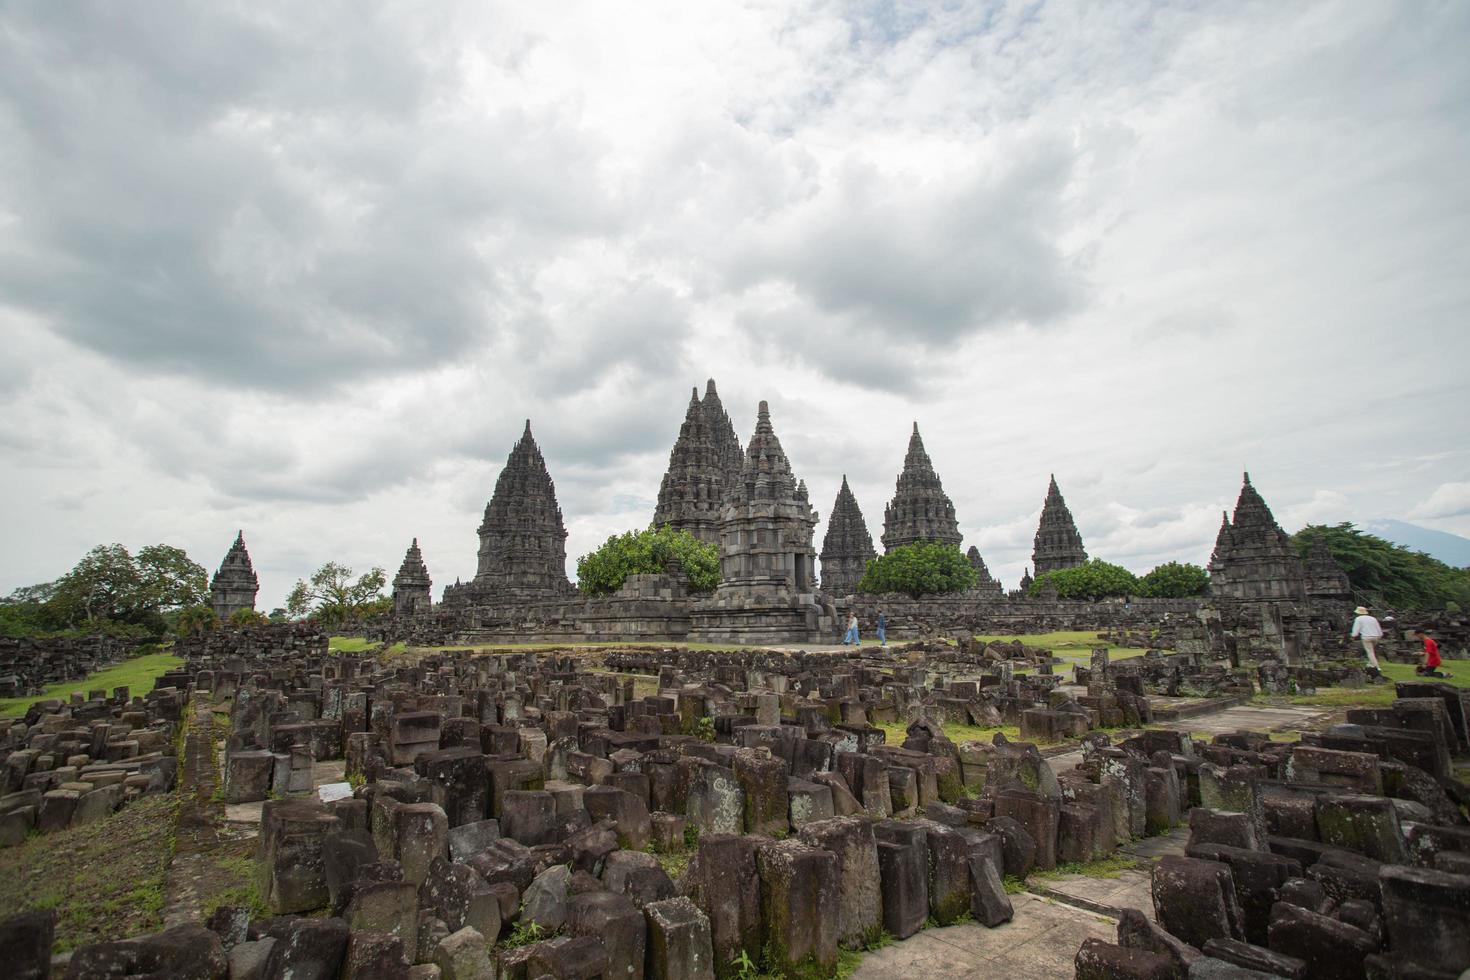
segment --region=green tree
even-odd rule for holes
[[[1082,565],[1046,573],[1036,578],[1029,589],[1029,595],[1038,596],[1050,590],[1063,599],[1097,600],[1114,597],[1124,597],[1138,593],[1138,580],[1133,573],[1123,567],[1092,558]]]
[[[191,561],[182,549],[163,544],[146,546],[134,557],[125,546],[116,543],[92,548],[68,573],[54,582],[19,589],[0,602],[0,632],[16,635],[69,631],[161,636],[169,629],[169,619],[182,610],[203,600],[208,585],[204,568]]]
[[[139,581],[140,597],[143,602],[163,612],[179,609],[205,602],[208,594],[208,575],[206,569],[189,558],[183,549],[162,544],[141,548],[134,561]]]
[[[1162,598],[1180,598],[1202,596],[1206,593],[1209,580],[1208,572],[1202,567],[1188,563],[1170,562],[1156,567],[1138,580],[1136,594],[1143,597]]]
[[[886,554],[869,560],[859,586],[860,591],[868,593],[902,593],[914,598],[965,591],[977,582],[977,572],[961,550],[955,545],[926,541],[894,548]]]
[[[1421,552],[1416,552],[1360,530],[1350,523],[1345,522],[1334,526],[1309,525],[1291,537],[1301,556],[1306,557],[1314,541],[1320,537],[1334,558],[1347,574],[1356,598],[1364,603],[1398,609],[1446,609],[1452,603],[1461,608],[1470,607],[1470,569],[1457,569]]]
[[[717,545],[701,541],[688,531],[677,531],[665,525],[611,536],[596,550],[580,557],[577,562],[578,589],[587,595],[606,595],[617,591],[630,574],[662,574],[671,558],[677,558],[693,592],[710,592],[718,586],[720,575]]]
[[[266,624],[270,621],[265,615],[253,609],[247,608],[242,608],[234,611],[228,618],[228,625],[235,628],[257,626]]]
[[[368,572],[354,579],[352,569],[339,563],[329,561],[319,568],[308,581],[298,580],[288,597],[286,608],[291,616],[299,618],[309,616],[328,624],[335,624],[365,618],[372,603],[383,598],[382,592],[386,584],[386,575],[382,567],[375,567]]]
[[[179,637],[184,638],[216,629],[219,625],[219,617],[209,604],[201,603],[187,607],[179,612],[174,621],[174,631]]]

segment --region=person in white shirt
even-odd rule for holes
[[[1355,619],[1352,625],[1350,637],[1360,639],[1368,660],[1369,666],[1375,669],[1379,669],[1379,664],[1376,658],[1375,648],[1377,643],[1383,636],[1383,630],[1378,620],[1370,614],[1366,607],[1360,606],[1355,609]]]

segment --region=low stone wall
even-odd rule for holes
[[[50,684],[79,680],[94,672],[124,660],[140,644],[136,641],[126,641],[100,634],[92,636],[13,639],[0,637],[0,697],[17,697],[38,694]]]

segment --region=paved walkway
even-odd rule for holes
[[[1090,936],[1109,939],[1117,932],[1114,920],[1030,894],[1013,894],[1014,920],[992,930],[973,923],[925,930],[909,939],[865,955],[851,980],[910,980],[914,978],[972,978],[978,980],[1049,980],[1072,975],[1075,954],[1082,941]]]

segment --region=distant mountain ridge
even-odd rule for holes
[[[1470,538],[1423,527],[1395,519],[1380,518],[1366,521],[1357,526],[1362,530],[1409,549],[1422,552],[1456,568],[1470,567]]]

